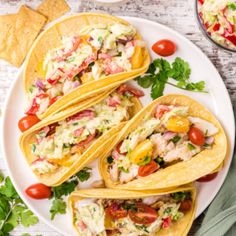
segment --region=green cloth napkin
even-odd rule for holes
[[[221,189],[209,207],[207,211],[201,226],[195,235],[196,236],[224,236],[222,235],[231,236],[236,236],[236,152],[234,154],[230,169],[226,179]],[[234,113],[236,118],[236,102],[234,105]]]

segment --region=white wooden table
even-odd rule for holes
[[[232,101],[236,101],[236,55],[217,49],[216,47],[209,43],[201,33],[197,25],[194,15],[194,0],[143,0],[127,0],[121,4],[105,5],[97,4],[93,1],[77,0],[68,0],[69,5],[74,12],[91,11],[97,11],[110,13],[116,15],[123,15],[141,17],[162,23],[176,30],[184,35],[196,44],[203,50],[220,72],[231,97]],[[9,88],[14,80],[18,70],[10,65],[0,60],[0,109],[2,106]],[[30,235],[57,236],[61,235],[41,222],[35,226],[28,228],[18,227],[10,234],[18,236],[28,232]],[[41,1],[39,0],[0,0],[0,14],[12,13],[16,12],[20,5],[25,4],[35,8]],[[189,235],[193,235],[201,223],[202,217],[201,215],[195,222]],[[1,152],[0,153],[0,170],[7,175],[6,167]]]

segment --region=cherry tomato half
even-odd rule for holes
[[[196,127],[192,126],[191,127],[188,133],[188,137],[193,144],[201,146],[205,144],[205,137],[202,131]]]
[[[18,126],[22,133],[23,132],[27,130],[40,121],[40,119],[35,115],[27,115],[23,117],[18,121]]]
[[[122,207],[117,204],[114,204],[105,209],[105,213],[114,220],[115,220],[126,217],[128,214],[127,210],[123,209]]]
[[[180,205],[179,210],[184,212],[189,211],[192,207],[192,201],[190,200],[185,200],[181,202]]]
[[[156,42],[156,43],[152,45],[152,50],[157,54],[161,56],[169,56],[174,54],[176,50],[176,44],[170,40],[166,39],[162,39],[164,40],[160,40]]]
[[[38,184],[34,184],[28,187],[25,191],[28,196],[35,199],[42,199],[49,198],[51,196],[52,192],[51,193],[51,188],[41,183],[36,183]]]
[[[137,203],[136,206],[137,210],[136,211],[130,210],[128,212],[130,218],[134,223],[141,224],[150,224],[152,223],[157,219],[158,215],[156,211],[152,208],[145,204],[141,203]]]
[[[154,161],[152,159],[151,162],[144,166],[140,166],[138,171],[138,175],[142,177],[148,176],[149,175],[153,173],[161,167]]]
[[[127,153],[122,153],[120,149],[123,142],[121,142],[117,145],[116,149],[119,154],[125,154]]]
[[[218,172],[216,172],[212,174],[209,174],[198,179],[197,182],[208,182],[216,178],[218,174]]]

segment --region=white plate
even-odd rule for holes
[[[199,184],[197,216],[208,206],[219,190],[223,182],[228,171],[233,152],[235,132],[234,118],[230,99],[228,93],[222,80],[216,69],[205,55],[192,43],[178,33],[160,24],[143,19],[128,17],[123,17],[137,28],[150,48],[153,43],[160,39],[167,38],[176,42],[178,49],[175,55],[168,58],[171,61],[178,56],[189,62],[192,69],[191,80],[196,81],[205,80],[208,88],[210,92],[207,94],[188,92],[167,86],[164,93],[171,93],[171,92],[187,94],[206,106],[210,111],[216,115],[223,126],[227,134],[230,148],[227,157],[226,164],[215,180],[206,184]],[[40,219],[57,230],[59,232],[65,235],[72,236],[76,234],[71,226],[70,214],[58,216],[51,222],[49,213],[50,203],[48,200],[32,200],[25,195],[24,190],[30,185],[37,181],[27,164],[21,152],[18,144],[18,140],[20,133],[17,126],[17,122],[23,115],[23,109],[25,106],[25,102],[22,84],[21,74],[19,74],[9,93],[6,103],[3,119],[3,152],[6,160],[10,175],[17,190],[22,198]],[[143,105],[147,104],[151,101],[149,89],[145,91],[146,96],[142,99]],[[96,163],[93,163],[94,168],[93,177],[91,181],[98,178],[98,172],[96,168]],[[151,52],[154,59],[157,56]],[[132,83],[136,85],[136,82],[130,82]],[[82,186],[88,186],[88,183]]]

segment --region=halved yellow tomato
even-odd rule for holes
[[[143,48],[139,46],[136,46],[135,49],[134,54],[133,54],[131,59],[132,69],[136,69],[141,67],[143,63]]]
[[[147,157],[152,155],[153,149],[153,145],[152,143],[148,138],[137,145],[129,155],[130,161],[135,164],[139,164],[144,162],[146,158]]]
[[[168,120],[166,126],[166,128],[170,131],[180,133],[184,133],[188,132],[190,128],[190,124],[189,120],[185,117],[177,115],[175,116],[171,116]]]

